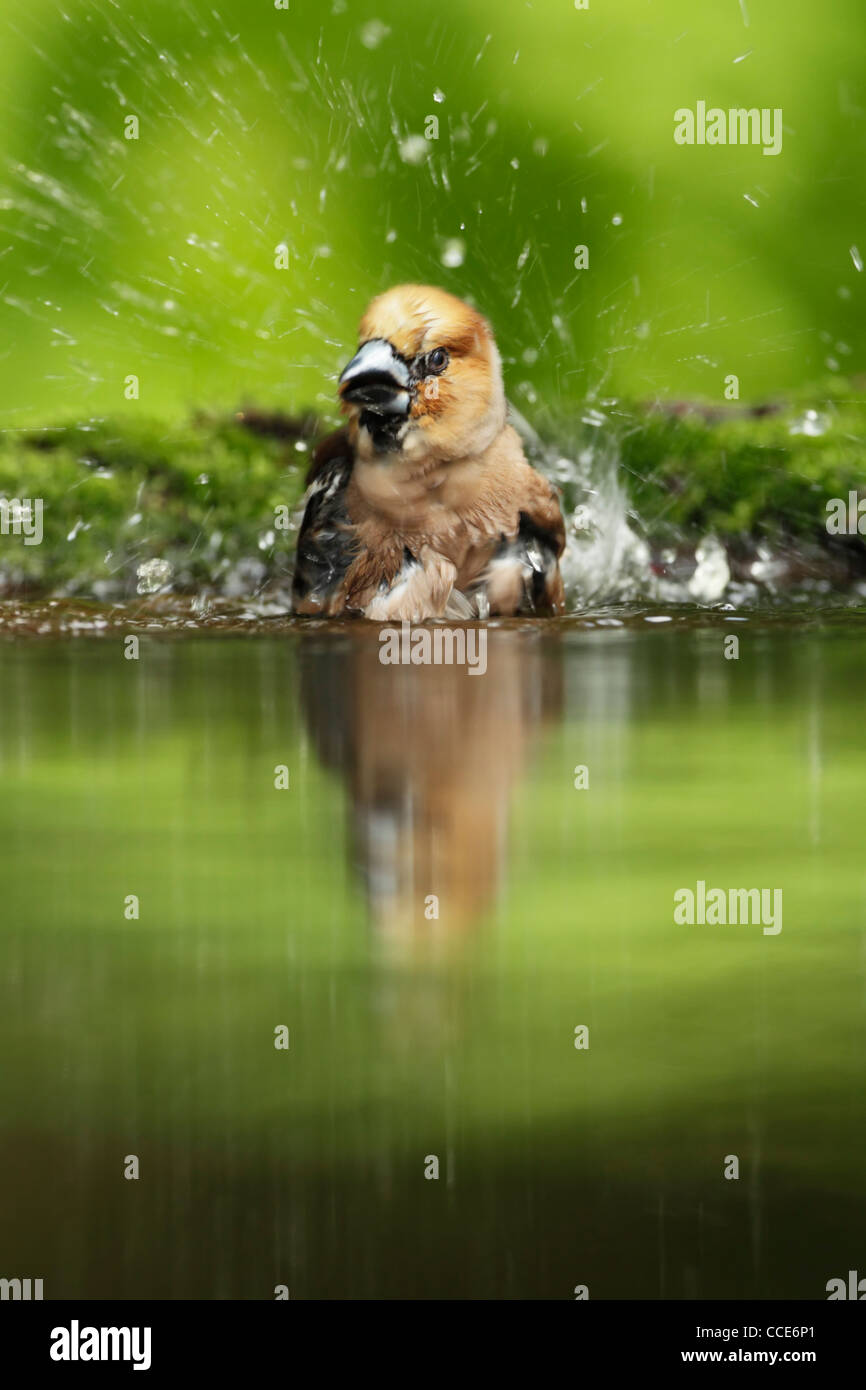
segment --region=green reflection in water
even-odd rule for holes
[[[753,619],[732,629],[717,617],[583,632],[571,625],[490,630],[486,676],[458,669],[381,667],[373,629],[300,631],[273,638],[143,639],[139,663],[122,660],[120,640],[9,644],[0,649],[0,843],[2,847],[2,1274],[44,1278],[46,1297],[268,1297],[284,1282],[294,1297],[568,1297],[579,1282],[595,1297],[823,1297],[826,1280],[863,1265],[865,995],[863,625],[853,617],[807,628]],[[701,879],[712,886],[782,888],[784,929],[674,925],[673,892]],[[723,660],[723,635],[740,634],[740,661]],[[140,1157],[140,1181],[123,1180],[124,1156]],[[740,1156],[740,1181],[723,1180],[727,1154]],[[124,920],[124,897],[140,896],[140,920]],[[274,1050],[276,1025],[291,1028],[290,1051]],[[574,1050],[575,1025],[590,1027],[589,1051]],[[575,765],[589,766],[590,790],[574,790]],[[440,896],[439,921],[424,918],[425,895]],[[289,766],[289,790],[273,789],[276,765]],[[429,1154],[440,1157],[440,1181],[423,1178]]]

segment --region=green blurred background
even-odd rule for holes
[[[831,10],[800,0],[596,0],[583,12],[569,0],[442,0],[430,6],[292,0],[287,12],[267,0],[188,0],[178,5],[102,0],[5,0],[0,25],[0,344],[0,426],[41,423],[128,410],[171,420],[197,407],[225,409],[244,401],[330,409],[333,374],[354,342],[358,317],[369,296],[400,279],[434,281],[474,299],[493,319],[506,360],[509,394],[530,417],[542,404],[567,415],[590,396],[702,396],[722,400],[725,375],[736,373],[744,399],[759,399],[833,374],[856,375],[864,356],[863,280],[850,247],[866,252],[863,199],[866,11],[859,0],[835,0]],[[755,147],[684,148],[673,143],[673,111],[703,99],[710,105],[783,108],[785,146],[775,159]],[[574,246],[590,247],[590,269],[574,271]],[[133,113],[141,122],[138,141],[124,139],[124,118]],[[431,114],[440,121],[439,140],[418,143]],[[124,378],[140,377],[140,400],[124,400]],[[288,247],[289,268],[275,269],[275,247]]]

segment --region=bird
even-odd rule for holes
[[[317,446],[306,481],[306,505],[298,537],[292,591],[294,613],[330,617],[360,615],[374,622],[421,622],[431,619],[476,619],[523,614],[556,615],[564,610],[564,590],[559,564],[566,538],[557,490],[526,459],[519,436],[508,420],[500,355],[489,322],[476,308],[436,286],[396,285],[373,299],[360,321],[358,350],[338,377],[338,394],[346,423]]]
[[[350,872],[359,876],[373,926],[395,949],[444,945],[444,936],[481,927],[503,887],[510,858],[509,808],[547,730],[561,720],[565,693],[563,667],[546,642],[526,641],[523,631],[500,631],[489,644],[486,680],[471,679],[454,666],[383,665],[379,658],[380,634],[363,623],[349,641],[301,641],[297,654],[299,706],[309,744],[321,766],[343,783],[347,821],[346,849]],[[439,916],[433,920],[425,912],[430,892],[438,899]]]

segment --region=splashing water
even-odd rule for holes
[[[8,361],[12,402],[0,418],[5,428],[103,416],[169,418],[202,407],[227,414],[242,396],[292,409],[310,403],[325,424],[336,422],[329,375],[341,366],[364,300],[395,279],[435,279],[465,294],[467,266],[480,307],[492,306],[510,388],[534,423],[520,417],[521,430],[534,460],[564,489],[568,540],[563,569],[572,602],[641,595],[712,604],[728,593],[731,576],[719,542],[709,535],[688,562],[658,566],[620,480],[615,432],[598,401],[615,355],[648,351],[663,325],[649,310],[630,321],[642,291],[636,275],[605,301],[592,299],[591,280],[574,273],[571,246],[591,224],[622,241],[635,220],[627,203],[587,191],[571,171],[555,208],[526,196],[525,172],[558,159],[556,132],[509,116],[508,102],[466,102],[463,73],[444,26],[432,29],[428,67],[397,55],[397,33],[381,17],[352,22],[345,5],[333,5],[347,30],[329,51],[310,23],[306,50],[289,27],[261,16],[234,33],[219,10],[185,0],[167,22],[156,13],[146,22],[117,5],[85,13],[78,28],[64,12],[64,66],[55,65],[37,16],[29,31],[29,82],[45,85],[45,124],[34,141],[20,140],[0,167],[0,209],[8,234],[1,308],[17,350]],[[216,576],[225,593],[243,594],[262,584],[270,542],[257,542],[260,553],[242,557]],[[178,576],[181,565],[145,559],[136,571],[138,593],[155,593]],[[536,429],[552,408],[581,421],[559,448],[542,441]],[[496,41],[490,34],[465,63],[474,84]],[[811,409],[790,430],[814,436],[828,428],[825,416]],[[139,556],[148,552],[147,515],[136,507],[124,524],[137,530]],[[576,147],[588,160],[599,150],[598,131],[575,129]],[[372,269],[356,232],[362,222],[380,251]],[[672,321],[666,308],[663,337],[676,336],[695,325]],[[195,543],[204,554],[220,550],[205,532]],[[89,524],[83,515],[69,530],[70,545]],[[860,251],[850,246],[852,270],[862,271]],[[695,353],[693,360],[714,369],[716,358]],[[508,65],[518,81],[525,57]],[[708,311],[702,329],[718,331]],[[771,561],[758,557],[755,579]]]
[[[715,536],[710,535],[703,539],[697,548],[695,557],[696,563],[695,571],[688,582],[688,592],[698,602],[704,604],[716,603],[722,598],[730,582],[731,575],[725,548]]]
[[[790,435],[803,435],[809,437],[819,437],[825,433],[829,427],[829,416],[814,409],[807,409],[804,413],[792,422],[789,428]]]
[[[512,419],[533,462],[564,490],[566,497],[566,551],[560,564],[570,603],[578,606],[602,599],[630,600],[645,594],[653,587],[649,547],[636,528],[636,516],[629,512],[628,501],[619,479],[617,446],[613,434],[599,429],[605,418],[592,411],[584,421],[590,426],[581,447],[573,458],[545,443],[525,418],[512,406]],[[568,497],[575,499],[569,509]]]
[[[152,559],[137,565],[137,592],[142,595],[157,593],[169,583],[173,573],[171,563],[161,559]]]

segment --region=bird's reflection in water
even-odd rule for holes
[[[494,903],[506,863],[511,803],[541,726],[561,713],[561,668],[557,644],[543,640],[541,626],[487,629],[487,667],[482,675],[458,665],[385,665],[380,660],[379,628],[360,624],[301,643],[301,696],[306,726],[322,764],[342,775],[351,803],[350,851],[365,882],[372,917],[378,929],[404,939],[437,936],[470,926]]]

